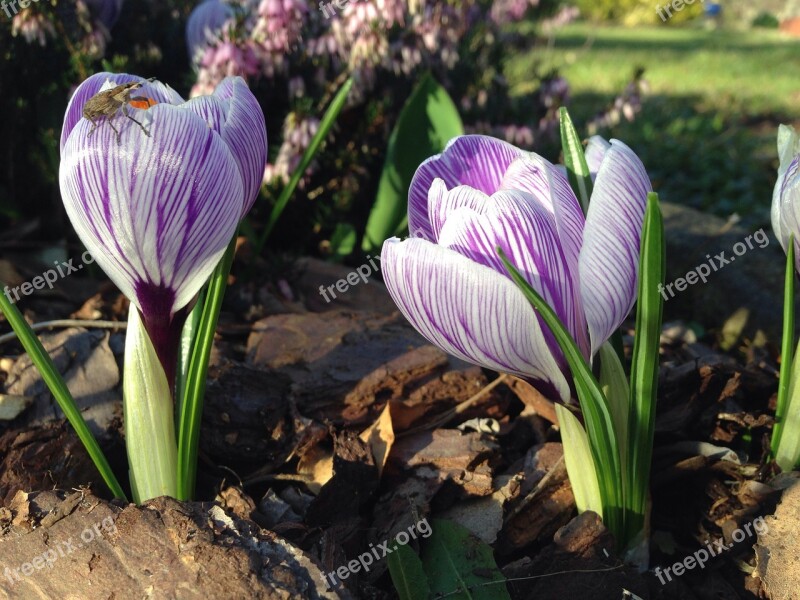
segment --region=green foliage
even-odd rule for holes
[[[759,28],[776,29],[779,27],[780,23],[779,19],[774,15],[770,13],[766,12],[762,12],[754,18],[752,22],[752,26]]]
[[[663,21],[656,11],[657,7],[671,4],[666,0],[655,2],[648,0],[578,0],[577,5],[580,9],[582,15],[593,20],[619,23],[628,26],[637,26],[647,24],[659,24],[663,22],[672,25],[684,23],[703,14],[703,3],[699,0],[695,0],[693,4],[686,3],[681,11],[672,11],[672,16]]]
[[[195,329],[184,383],[180,386],[183,390],[183,396],[178,400],[177,439],[177,497],[180,501],[193,499],[195,487],[200,430],[210,355],[230,271],[235,255],[237,235],[234,235],[225,253],[212,274],[203,297],[205,303],[194,308],[202,314],[195,328],[196,316],[190,317],[190,331]],[[193,337],[190,333],[186,337]]]
[[[800,64],[795,59],[799,42],[765,30],[735,31],[656,27],[632,29],[574,24],[559,31],[543,68],[557,68],[571,84],[570,114],[579,130],[621,92],[634,68],[643,66],[650,91],[644,96],[642,110],[631,123],[625,121],[612,128],[598,131],[601,135],[625,140],[643,160],[662,201],[678,203],[726,217],[736,212],[744,219],[743,226],[755,229],[769,224],[769,201],[775,181],[774,131],[778,123],[800,120],[800,109],[794,99],[800,74]],[[505,72],[514,90],[524,91],[528,73],[542,53],[520,54],[509,62]],[[764,69],[766,64],[781,64],[782,69]]]
[[[586,215],[593,187],[593,184],[581,142],[566,108],[561,107],[560,112],[560,128],[565,166],[571,187],[575,190],[584,213]]]
[[[4,294],[0,293],[0,312],[4,315],[37,369],[41,374],[45,383],[86,449],[104,481],[116,498],[127,499],[96,439],[89,429],[66,384],[38,338],[16,306]]]
[[[400,600],[429,600],[431,592],[427,577],[423,568],[422,562],[417,554],[407,545],[401,545],[389,555],[387,560],[391,578]]]
[[[572,374],[585,424],[598,485],[604,523],[614,536],[621,550],[640,540],[644,529],[655,419],[656,386],[658,373],[659,341],[663,300],[658,291],[658,284],[663,283],[665,269],[663,227],[657,196],[651,192],[648,198],[643,230],[637,308],[637,334],[634,346],[626,432],[615,424],[620,419],[611,409],[625,405],[618,403],[610,403],[600,384],[569,333],[553,310],[512,265],[499,247],[498,252],[511,277],[552,332],[567,361]],[[582,502],[588,506],[595,506],[596,492],[588,485],[581,493]],[[566,423],[569,437],[565,442],[582,443],[573,423]],[[626,435],[625,445],[627,452],[623,454],[621,449],[621,435]],[[586,454],[578,449],[571,450],[576,457]],[[581,476],[573,469],[570,478]]]
[[[632,356],[630,384],[626,381],[622,364],[612,346],[606,343],[600,352],[601,367],[599,381],[568,331],[555,312],[516,269],[498,246],[497,251],[512,280],[517,285],[550,330],[563,353],[572,375],[585,427],[566,409],[560,406],[557,410],[569,477],[574,483],[579,510],[591,509],[599,512],[621,549],[629,549],[641,542],[647,529],[645,522],[654,431],[663,300],[659,290],[664,281],[666,264],[663,225],[657,194],[649,193],[647,200],[640,248],[636,321],[636,335]],[[586,161],[567,110],[560,110],[562,145],[570,181],[577,197],[589,196],[591,187]]]
[[[336,122],[337,118],[344,107],[353,84],[353,80],[349,78],[339,89],[320,122],[319,128],[303,154],[299,164],[295,169],[288,183],[283,189],[274,205],[267,223],[255,247],[255,254],[260,254],[269,236],[297,187],[304,173],[318,153],[321,146]]]
[[[447,597],[456,600],[510,600],[503,576],[496,564],[491,548],[462,526],[453,522],[434,518],[431,522],[432,534],[420,540],[420,554],[419,558],[408,546],[397,546],[388,557],[390,573],[396,590],[401,600],[428,600],[434,597]]]
[[[463,126],[456,107],[444,88],[437,83],[431,74],[427,73],[423,77],[407,101],[389,139],[386,158],[379,183],[377,196],[366,226],[362,249],[367,252],[376,252],[387,238],[401,234],[406,226],[409,187],[414,174],[421,163],[428,158],[443,151],[447,141],[463,133]]]
[[[775,422],[772,433],[770,449],[779,467],[784,471],[792,471],[800,460],[800,359],[800,343],[793,356],[793,350],[795,335],[795,243],[794,236],[790,236],[787,247],[784,288],[784,300],[781,363]]]

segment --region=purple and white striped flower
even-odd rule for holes
[[[78,235],[103,270],[140,312],[170,382],[180,333],[187,308],[219,262],[239,223],[257,197],[266,162],[267,144],[264,116],[259,104],[241,78],[224,79],[212,95],[185,101],[167,85],[124,74],[98,73],[79,85],[67,108],[61,138],[60,187],[66,211]],[[119,112],[111,119],[120,133],[120,142],[109,124],[101,121],[91,136],[92,123],[81,116],[84,103],[96,93],[133,80],[144,84],[135,93],[156,104],[147,109],[127,108],[149,133]]]
[[[774,189],[771,210],[771,217],[773,230],[784,251],[787,251],[790,236],[794,235],[796,263],[796,270],[800,273],[800,137],[792,126],[781,125],[779,129],[778,140],[779,165],[778,176]]]
[[[552,306],[588,360],[623,322],[635,302],[641,232],[647,195],[652,188],[643,165],[629,147],[618,141],[593,140],[591,161],[600,166],[586,219],[564,174],[547,160],[497,139],[472,134],[452,140],[443,153],[425,161],[414,175],[409,194],[409,224],[411,240],[387,239],[381,254],[385,282],[400,310],[424,337],[450,354],[482,366],[523,377],[564,401],[570,400],[567,365],[550,331],[508,276],[495,250],[499,245],[535,290]]]

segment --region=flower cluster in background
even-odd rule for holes
[[[123,0],[74,0],[60,4],[54,14],[41,11],[37,5],[31,5],[15,14],[12,20],[12,37],[21,36],[30,44],[36,43],[43,47],[46,46],[48,38],[53,39],[60,32],[76,39],[78,45],[84,53],[94,58],[98,58],[104,55],[107,42],[110,40],[110,30],[118,19],[122,8]]]
[[[536,36],[516,33],[516,24],[559,22],[572,18],[572,12],[564,13],[558,0],[352,0],[345,2],[298,0],[142,0],[136,4],[119,0],[52,0],[33,4],[15,17],[12,26],[0,32],[1,75],[16,81],[14,93],[0,101],[0,108],[13,111],[17,119],[0,122],[0,160],[9,166],[9,177],[0,183],[0,219],[47,213],[54,209],[54,157],[61,125],[51,108],[66,101],[74,87],[98,71],[135,72],[173,82],[184,97],[210,94],[225,77],[242,76],[260,103],[272,135],[262,194],[251,215],[256,233],[318,129],[319,120],[339,87],[351,76],[354,82],[348,101],[324,147],[304,175],[292,207],[284,216],[287,226],[274,234],[276,246],[323,254],[337,227],[362,230],[372,206],[390,135],[408,95],[424,73],[431,72],[456,103],[467,132],[494,135],[527,150],[543,150],[556,142],[557,109],[569,101],[569,85],[556,73],[530,72],[526,91],[512,95],[502,69],[508,54],[534,45]],[[56,220],[40,225],[45,236],[57,235],[65,223]]]
[[[527,100],[524,112],[512,107],[503,75],[497,69],[508,41],[503,26],[541,11],[542,17],[557,13],[545,0],[462,0],[458,1],[406,0],[354,0],[338,6],[299,0],[206,0],[195,7],[186,27],[187,49],[197,73],[191,96],[208,94],[224,76],[244,76],[262,100],[270,120],[281,114],[284,120],[267,128],[271,131],[282,131],[281,139],[273,142],[274,149],[265,173],[265,184],[279,186],[286,182],[317,129],[319,114],[333,91],[332,83],[351,75],[355,82],[349,101],[349,109],[359,108],[360,122],[348,124],[347,138],[359,140],[369,157],[357,151],[336,159],[336,181],[303,182],[304,189],[333,190],[333,206],[346,212],[357,205],[364,208],[372,182],[364,182],[364,175],[377,171],[388,134],[409,90],[423,72],[430,69],[460,106],[468,131],[493,135],[530,150],[555,132],[557,110],[568,101],[568,82],[556,75],[541,77],[542,89]],[[329,169],[320,169],[313,164],[305,176],[331,174]],[[330,208],[317,207],[316,213]]]
[[[644,77],[644,69],[640,68],[635,71],[632,79],[625,87],[622,93],[614,99],[613,103],[605,110],[597,114],[592,120],[587,123],[587,129],[590,135],[594,135],[600,130],[614,127],[620,123],[623,118],[629,122],[633,121],[642,108],[642,98],[649,90],[649,84]]]

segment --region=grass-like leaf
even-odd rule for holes
[[[578,418],[566,407],[557,403],[555,409],[561,435],[564,457],[577,508],[579,513],[590,509],[599,515],[603,514],[603,506],[589,440],[585,430]]]
[[[771,444],[771,450],[779,467],[784,471],[792,471],[800,461],[800,342],[793,356],[792,351],[794,340],[795,255],[794,236],[790,236],[787,252],[784,293],[784,317],[781,362],[778,397],[776,411],[776,422],[773,429]]]
[[[798,374],[800,370],[800,347],[795,352],[791,366],[790,385],[787,404],[785,408],[785,414],[779,418],[783,426],[779,444],[775,456],[775,461],[784,472],[793,471],[800,463],[800,378]]]
[[[776,410],[776,421],[774,425],[771,440],[771,450],[773,455],[777,455],[784,426],[789,399],[790,384],[793,371],[792,367],[793,359],[792,352],[794,345],[794,308],[795,286],[795,253],[794,236],[791,235],[788,244],[785,271],[782,340],[781,351],[781,363]]]
[[[603,519],[606,526],[617,538],[618,543],[623,543],[623,502],[621,482],[623,477],[613,420],[608,404],[597,381],[575,342],[554,311],[528,283],[509,261],[499,246],[497,250],[512,279],[521,290],[549,327],[566,358],[575,382],[579,402],[585,421],[603,502]]]
[[[77,434],[106,484],[116,498],[127,499],[105,456],[83,418],[63,379],[36,335],[32,330],[18,309],[4,294],[0,293],[0,307],[25,350],[38,370],[56,401]]]
[[[432,533],[430,537],[422,541],[421,557],[423,565],[432,593],[431,599],[445,596],[454,600],[510,600],[504,577],[497,566],[490,547],[461,525],[447,520],[435,519],[431,521]]]
[[[610,410],[614,421],[621,464],[627,464],[628,423],[630,409],[629,405],[630,399],[630,389],[628,379],[616,349],[610,340],[599,347],[596,358],[600,363],[599,382],[604,395],[608,401]],[[625,487],[623,487],[623,495],[625,495]],[[628,483],[623,479],[624,484]]]
[[[626,498],[626,542],[636,539],[644,524],[649,484],[654,432],[659,364],[659,352],[663,307],[663,298],[660,291],[665,275],[665,251],[662,219],[657,194],[651,192],[648,196],[641,243],[635,338],[631,368],[627,450],[627,471],[629,497]]]
[[[562,107],[559,111],[560,123],[560,130],[564,159],[569,181],[581,204],[584,214],[587,212],[593,188],[593,184],[581,140],[575,128],[566,108]]]
[[[128,326],[125,345],[123,388],[123,403],[126,447],[134,501],[138,503],[163,495],[174,496],[176,492],[176,450],[173,396],[162,365],[143,324],[138,310],[132,305],[129,311]]]
[[[457,107],[443,86],[438,83],[430,72],[422,76],[403,107],[388,141],[386,156],[380,178],[374,203],[365,227],[361,250],[368,253],[379,251],[387,238],[402,234],[407,225],[408,197],[411,181],[420,164],[430,157],[443,151],[450,139],[465,133]]]
[[[209,360],[223,297],[227,287],[227,280],[234,259],[237,235],[235,233],[222,259],[211,276],[206,293],[206,299],[195,338],[187,373],[184,394],[180,406],[178,421],[178,459],[177,466],[178,500],[190,500],[194,493],[200,428]]]
[[[401,600],[429,600],[431,593],[427,577],[423,568],[422,562],[415,552],[407,545],[401,545],[389,555],[387,560],[392,582]]]
[[[205,286],[198,295],[196,303],[189,315],[183,328],[181,333],[180,342],[176,372],[175,390],[174,391],[176,403],[176,416],[181,414],[183,401],[185,396],[186,383],[191,356],[205,303],[206,291]],[[176,418],[176,433],[178,423]]]
[[[350,77],[342,86],[332,101],[321,121],[317,132],[314,136],[287,184],[282,191],[277,200],[270,215],[269,220],[255,248],[255,254],[260,255],[261,251],[299,183],[337,119],[339,114],[344,107],[348,96],[353,85],[353,81]]]

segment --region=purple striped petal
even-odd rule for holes
[[[791,210],[790,206],[784,205],[784,201],[789,204],[793,202],[785,194],[787,186],[787,172],[791,170],[796,175],[798,167],[797,163],[800,156],[800,138],[792,126],[780,125],[778,135],[778,152],[779,160],[778,177],[773,192],[773,199],[771,209],[771,218],[773,230],[782,247],[786,251],[791,230],[783,223],[784,219],[783,214],[787,209]],[[795,240],[800,241],[800,231],[794,229]]]
[[[100,72],[91,76],[79,85],[69,102],[65,115],[60,141],[60,148],[62,155],[68,138],[74,127],[83,117],[83,108],[87,101],[99,92],[121,84],[137,81],[143,83],[143,87],[135,91],[135,95],[150,98],[157,102],[176,105],[184,102],[180,95],[170,87],[157,81],[148,82],[140,76],[121,73]]]
[[[592,356],[621,324],[635,303],[641,235],[647,196],[652,187],[643,164],[630,148],[618,140],[612,140],[611,147],[606,152],[596,180],[588,211],[579,262],[581,291],[591,342]]]
[[[783,173],[779,175],[773,194],[773,228],[778,239],[785,250],[788,246],[790,236],[793,234],[795,238],[796,268],[800,272],[800,155],[797,155],[789,164]],[[776,214],[778,219],[776,224]]]
[[[577,273],[570,273],[566,256],[560,245],[554,216],[524,192],[514,190],[495,193],[482,216],[466,207],[452,213],[441,233],[439,244],[505,275],[506,271],[495,249],[499,246],[531,285],[555,311],[574,339],[584,340],[582,349],[588,355],[585,332],[585,321],[577,299],[579,295]],[[560,357],[561,353],[550,330],[542,322],[551,352]]]
[[[559,168],[535,153],[515,160],[509,168],[502,183],[502,190],[514,189],[527,192],[522,198],[532,199],[539,205],[546,209],[554,218],[558,241],[557,250],[563,257],[565,272],[570,281],[569,286],[573,307],[566,323],[582,351],[588,357],[590,348],[583,307],[579,291],[579,256],[583,241],[583,230],[585,226],[585,219],[580,205],[569,184],[567,177]]]
[[[142,311],[146,319],[155,310],[171,316],[191,301],[205,282],[224,252],[234,232],[242,211],[243,187],[237,163],[227,145],[198,116],[180,108],[160,103],[147,111],[152,120],[149,137],[134,123],[120,121],[121,144],[117,144],[116,137],[110,127],[102,126],[87,138],[91,125],[87,120],[79,120],[65,146],[60,171],[61,192],[68,215],[80,238],[109,277]]]
[[[480,366],[517,375],[539,383],[563,401],[570,399],[569,386],[545,339],[536,314],[523,295],[509,278],[458,253],[422,239],[409,239],[402,242],[394,237],[384,243],[381,255],[382,268],[387,288],[400,310],[409,321],[426,339],[446,352]]]
[[[421,164],[413,177],[409,191],[408,216],[409,229],[412,236],[433,240],[433,231],[428,211],[428,193],[435,179],[442,179],[449,190],[460,185],[468,185],[488,195],[492,194],[499,189],[504,173],[513,160],[524,153],[523,151],[501,140],[481,135],[466,135],[455,138],[449,142],[443,153],[430,158]]]
[[[488,195],[469,186],[458,186],[449,191],[442,179],[436,179],[429,190],[428,207],[434,241],[438,241],[442,229],[449,215],[459,208],[468,208],[482,214],[487,208],[487,204],[491,201]]]
[[[263,179],[267,158],[267,134],[264,114],[257,100],[242,77],[226,77],[216,88],[213,96],[226,107],[227,117],[222,126],[221,133],[223,139],[231,149],[241,170],[245,194],[245,205],[242,217],[249,211],[258,196]]]

